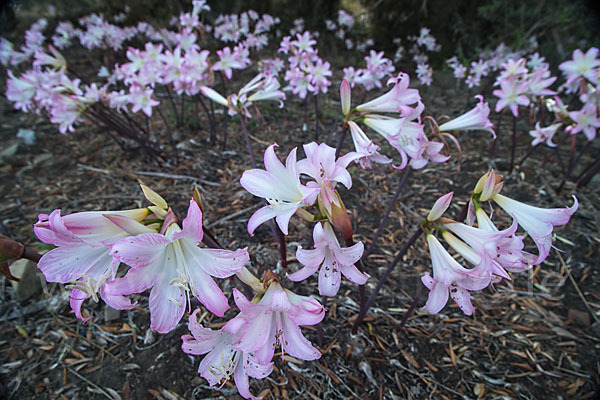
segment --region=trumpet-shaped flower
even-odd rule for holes
[[[489,117],[490,110],[487,102],[484,103],[483,96],[477,95],[476,97],[479,101],[475,108],[464,114],[439,126],[439,131],[444,132],[459,130],[485,130],[489,132],[496,138],[496,135],[493,129],[493,124],[490,122]]]
[[[379,97],[356,107],[356,111],[369,113],[380,112],[400,112],[407,108],[409,108],[408,105],[416,103],[420,100],[420,96],[418,90],[408,88],[409,82],[409,75],[401,73],[395,78],[390,78],[387,83],[388,86],[393,83],[394,85],[390,91]]]
[[[91,297],[98,302],[98,295],[110,306],[117,309],[125,309],[134,307],[126,298],[107,290],[106,283],[114,279],[118,265],[109,254],[109,246],[116,241],[132,234],[154,232],[138,222],[148,215],[148,209],[134,209],[136,210],[84,212],[61,216],[59,210],[54,210],[50,215],[40,214],[39,220],[34,227],[34,232],[40,240],[58,247],[43,255],[37,265],[49,282],[68,283],[71,289],[70,304],[78,319],[85,320],[90,318],[84,318],[81,312],[81,307],[84,300]]]
[[[569,85],[582,77],[587,79],[591,82],[595,84],[598,77],[598,67],[600,67],[600,59],[597,58],[598,54],[598,48],[592,47],[584,54],[580,49],[576,49],[573,53],[573,60],[566,61],[559,65],[559,69],[567,76],[567,80],[566,85]]]
[[[202,327],[197,318],[200,310],[196,309],[190,317],[188,325],[191,335],[182,335],[182,349],[185,353],[197,355],[206,354],[200,364],[198,371],[200,375],[208,381],[211,386],[222,385],[233,376],[236,385],[241,396],[246,399],[261,400],[251,394],[249,388],[249,377],[262,379],[270,374],[273,368],[273,362],[259,363],[253,355],[233,348],[233,344],[236,334],[244,323],[243,318],[239,315],[231,320],[218,331]]]
[[[322,296],[335,296],[340,288],[342,274],[348,279],[357,284],[364,285],[370,276],[362,272],[354,265],[362,256],[364,249],[362,242],[357,243],[350,247],[346,248],[341,248],[331,225],[327,221],[323,225],[320,223],[316,224],[313,233],[313,237],[315,245],[315,250],[306,250],[299,246],[296,253],[297,260],[305,266],[298,271],[286,276],[293,281],[301,281],[309,277],[320,268],[318,281],[319,293]]]
[[[475,275],[471,276],[469,270],[461,266],[444,248],[437,238],[431,234],[427,234],[427,241],[429,246],[433,270],[433,277],[428,274],[424,275],[421,279],[423,283],[430,291],[426,304],[424,309],[431,314],[436,314],[446,305],[449,294],[456,303],[466,315],[471,315],[474,311],[470,298],[469,290],[481,290],[489,284],[489,279],[479,277]]]
[[[546,145],[550,147],[556,147],[556,144],[552,142],[552,140],[555,134],[562,125],[563,124],[554,124],[547,127],[542,128],[539,122],[537,122],[534,130],[529,131],[530,136],[534,138],[532,142],[532,146],[536,146],[542,142],[546,142]]]
[[[273,280],[264,294],[257,303],[249,302],[240,291],[234,288],[234,300],[245,320],[236,337],[234,349],[253,353],[258,363],[265,364],[271,361],[276,347],[281,347],[282,352],[303,360],[314,360],[320,358],[321,354],[302,334],[299,325],[315,325],[323,319],[325,310],[318,301],[309,297],[299,296],[288,290],[282,288],[278,281]]]
[[[524,245],[523,241],[524,237],[521,235],[513,235],[509,237],[503,237],[498,240],[496,260],[503,268],[511,272],[521,272],[529,269],[534,265],[537,258],[536,256],[527,252],[523,251]],[[491,231],[498,231],[498,229],[494,224],[489,217],[481,207],[476,207],[475,214],[477,219],[477,223],[480,229]]]
[[[307,158],[298,161],[297,166],[298,172],[312,177],[315,181],[310,181],[305,185],[310,188],[318,188],[320,191],[320,196],[329,213],[331,213],[331,205],[337,201],[338,197],[335,193],[335,186],[337,182],[342,183],[348,190],[352,185],[352,180],[350,175],[346,169],[349,163],[361,157],[359,153],[353,152],[348,153],[336,160],[335,153],[335,149],[323,143],[319,144],[312,142],[303,146]]]
[[[393,160],[379,153],[380,147],[373,143],[356,123],[352,121],[348,121],[348,124],[356,152],[362,156],[359,159],[362,168],[367,169],[371,169],[371,162],[374,162],[384,164],[391,163]]]
[[[512,224],[508,229],[502,231],[477,228],[460,223],[453,223],[445,224],[444,227],[454,233],[472,249],[476,255],[475,260],[467,253],[460,251],[464,249],[463,243],[447,240],[448,243],[460,254],[470,262],[477,266],[479,276],[491,278],[494,275],[504,278],[509,279],[511,278],[498,262],[499,254],[507,252],[507,250],[501,248],[500,243],[501,239],[508,239],[514,236],[518,225],[515,219]],[[513,242],[508,242],[510,247]]]
[[[519,105],[526,106],[530,104],[530,100],[525,94],[527,90],[527,82],[521,82],[503,79],[499,81],[501,89],[497,89],[493,91],[494,95],[499,98],[498,102],[496,104],[495,111],[498,112],[508,107],[514,116],[518,117],[518,109]]]
[[[573,195],[574,201],[573,207],[546,209],[531,206],[498,194],[490,198],[499,205],[504,210],[515,218],[519,224],[531,237],[537,245],[539,252],[537,259],[534,264],[538,264],[544,261],[549,254],[552,243],[552,231],[554,226],[558,226],[565,225],[578,208],[578,203],[577,198]]]
[[[150,295],[151,329],[164,334],[174,329],[184,313],[190,292],[209,310],[220,317],[229,307],[226,297],[211,277],[226,278],[240,271],[249,259],[247,249],[241,249],[234,251],[199,248],[198,244],[203,238],[202,213],[195,200],[190,200],[187,217],[183,220],[183,230],[173,221],[166,229],[164,234],[148,233],[122,239],[111,245],[111,255],[117,260],[132,267],[123,278],[119,278],[109,284],[111,293],[123,295],[141,292],[152,287]],[[170,221],[168,215],[164,226]]]
[[[281,164],[274,151],[275,143],[266,149],[264,157],[264,163],[266,170],[256,169],[245,171],[240,180],[241,185],[248,191],[254,195],[265,199],[268,204],[255,212],[251,217],[248,223],[248,232],[252,235],[257,227],[271,218],[275,218],[278,225],[282,232],[287,235],[289,220],[298,208],[314,204],[321,188],[303,186],[300,182],[296,159],[296,147],[291,151],[286,160],[286,165]]]
[[[569,134],[575,134],[579,132],[583,132],[589,141],[593,140],[596,136],[597,130],[600,126],[600,118],[598,118],[598,109],[596,105],[592,103],[588,103],[579,111],[575,111],[569,112],[569,116],[576,124],[575,126],[571,126],[566,129]]]

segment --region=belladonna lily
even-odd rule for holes
[[[503,184],[500,180],[502,175],[495,174],[493,170],[484,175],[478,182],[474,190],[474,196],[479,197],[478,201],[485,201],[490,200],[496,203],[509,214],[516,219],[518,223],[531,237],[538,247],[539,253],[533,264],[540,264],[548,255],[552,246],[552,231],[554,226],[558,226],[565,225],[578,208],[578,203],[577,199],[574,195],[574,206],[562,208],[545,209],[532,206],[522,203],[499,194],[502,188]]]
[[[307,158],[301,160],[297,162],[298,173],[307,175],[316,180],[307,182],[306,186],[310,188],[317,188],[321,191],[319,195],[328,212],[332,213],[332,204],[339,206],[339,197],[334,190],[337,182],[341,183],[349,190],[352,185],[352,180],[350,175],[346,169],[350,162],[360,158],[360,154],[353,152],[348,153],[336,160],[335,149],[323,143],[319,144],[312,142],[303,146]]]
[[[530,269],[537,258],[536,256],[527,252],[523,251],[524,245],[524,235],[511,235],[513,236],[500,238],[497,243],[497,251],[496,260],[502,267],[511,272],[521,272]],[[489,231],[498,231],[498,229],[481,207],[477,206],[475,211],[478,227],[481,229]]]
[[[248,223],[248,232],[252,235],[257,227],[268,220],[274,217],[282,232],[287,235],[289,220],[300,207],[311,205],[315,202],[320,192],[320,187],[307,187],[300,183],[296,160],[296,147],[291,151],[286,160],[285,167],[278,159],[274,151],[275,143],[266,149],[264,157],[264,163],[266,170],[256,169],[245,171],[240,180],[241,185],[249,192],[258,197],[264,198],[268,204],[255,212],[251,217]]]
[[[444,248],[437,238],[433,234],[427,233],[427,241],[429,246],[433,270],[433,277],[428,274],[424,275],[421,279],[423,283],[430,291],[426,304],[423,308],[431,314],[438,313],[446,305],[449,294],[456,303],[466,315],[471,315],[474,311],[470,298],[469,290],[480,290],[486,287],[490,282],[489,278],[480,277],[475,274],[469,274],[474,270],[469,270],[461,266]]]
[[[395,78],[390,78],[387,83],[388,86],[394,84],[393,88],[385,94],[377,98],[356,107],[356,111],[369,113],[390,112],[400,112],[404,113],[411,109],[408,105],[416,103],[421,99],[417,89],[409,89],[409,77],[406,73],[401,73]]]
[[[286,97],[284,92],[279,89],[280,85],[276,78],[260,73],[239,90],[239,92],[231,95],[226,98],[210,87],[202,86],[200,90],[204,96],[228,108],[229,115],[243,114],[247,117],[251,116],[247,108],[254,102],[267,100],[278,101],[281,108]]]
[[[513,238],[518,226],[515,219],[512,224],[508,229],[502,231],[477,228],[460,223],[450,223],[444,224],[444,227],[456,235],[470,247],[474,252],[475,257],[471,254],[470,250],[464,251],[466,245],[462,242],[458,240],[454,240],[444,233],[444,237],[451,247],[477,267],[477,275],[491,278],[492,275],[507,279],[511,279],[498,261],[499,255],[512,252],[512,241],[502,241],[500,240]],[[508,245],[508,249],[504,247],[504,245]],[[522,246],[518,251],[522,250]]]
[[[182,318],[191,292],[210,312],[222,317],[229,306],[226,298],[212,277],[226,278],[240,271],[249,258],[246,248],[233,251],[217,249],[207,249],[198,247],[198,243],[202,241],[203,234],[202,223],[202,213],[195,200],[190,200],[187,217],[183,220],[183,229],[174,221],[174,217],[167,216],[163,225],[164,234],[148,233],[122,239],[111,246],[111,255],[117,260],[125,263],[131,267],[126,276],[110,283],[109,288],[112,293],[123,295],[139,293],[151,287],[149,303],[151,316],[151,329],[163,333],[171,331]]]
[[[298,271],[286,276],[293,281],[300,281],[306,279],[320,268],[318,281],[319,293],[322,296],[335,296],[340,288],[342,274],[348,279],[357,284],[361,285],[365,284],[369,277],[369,275],[359,271],[355,264],[362,256],[364,249],[362,242],[357,243],[350,247],[345,248],[341,248],[331,225],[327,221],[323,224],[317,223],[314,228],[313,235],[315,246],[315,250],[306,250],[299,246],[296,255],[298,261],[305,266]]]
[[[61,216],[59,210],[55,210],[49,215],[41,214],[34,228],[34,232],[41,241],[58,247],[43,255],[37,265],[49,282],[68,283],[71,289],[70,304],[77,318],[86,321],[81,312],[82,302],[89,297],[98,302],[98,296],[113,308],[126,309],[134,307],[129,300],[107,289],[106,283],[114,279],[118,265],[109,254],[109,246],[118,240],[136,234],[154,232],[153,230],[139,223],[148,215],[148,208],[123,211],[106,211],[84,212]]]
[[[366,135],[356,123],[352,121],[348,121],[348,124],[356,152],[360,155],[359,161],[363,169],[371,169],[371,162],[374,162],[384,164],[391,163],[393,160],[379,153],[380,147],[378,146],[370,139]]]
[[[554,226],[558,226],[565,225],[578,208],[578,201],[574,195],[574,203],[572,207],[545,209],[532,206],[522,203],[499,194],[497,194],[491,199],[508,213],[514,216],[520,225],[531,237],[537,245],[539,252],[537,259],[533,264],[538,264],[544,261],[548,255],[552,246],[552,231]]]
[[[233,289],[235,303],[239,308],[244,319],[244,323],[236,336],[234,349],[253,353],[257,363],[265,364],[271,361],[276,347],[282,347],[282,357],[286,353],[294,357],[304,360],[314,360],[320,358],[321,354],[302,334],[299,325],[315,325],[323,319],[325,310],[318,301],[309,297],[299,296],[288,290],[282,288],[277,280],[273,278],[263,296],[249,302],[238,289]]]
[[[193,335],[182,335],[182,350],[187,353],[196,355],[207,354],[201,362],[198,371],[200,375],[208,381],[211,386],[221,385],[221,387],[233,376],[236,385],[241,396],[247,399],[256,400],[260,399],[250,394],[248,376],[258,379],[262,379],[270,374],[274,364],[270,361],[266,363],[259,363],[254,356],[250,353],[234,349],[233,344],[236,335],[245,322],[241,314],[226,323],[221,329],[217,331],[203,327],[198,320],[199,308],[190,315],[188,326]]]
[[[493,125],[489,119],[489,115],[490,111],[488,103],[483,101],[483,96],[479,95],[475,96],[479,101],[475,108],[462,115],[439,126],[439,131],[442,132],[469,130],[484,130],[490,132],[496,139],[496,135],[493,129]]]

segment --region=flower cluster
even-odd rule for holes
[[[391,77],[395,69],[395,68],[391,60],[385,57],[383,52],[378,52],[371,50],[369,55],[364,58],[366,62],[366,68],[355,69],[354,67],[350,67],[344,68],[344,79],[350,83],[351,87],[353,87],[357,84],[363,86],[365,90],[369,91],[375,88],[382,88],[382,80]]]
[[[385,94],[366,103],[360,105],[351,110],[351,89],[349,83],[345,78],[340,88],[343,118],[351,133],[356,152],[361,155],[360,162],[363,168],[371,168],[371,162],[382,163],[389,163],[393,160],[379,153],[380,148],[367,136],[357,123],[363,123],[387,140],[391,146],[399,152],[401,157],[400,165],[395,168],[402,169],[409,165],[413,168],[418,169],[423,168],[429,161],[436,162],[445,162],[450,157],[440,154],[444,143],[431,141],[427,138],[421,116],[424,109],[418,90],[409,88],[409,76],[401,72],[397,77],[388,79],[388,86],[393,84],[392,89]],[[385,116],[379,113],[387,113]]]
[[[306,250],[299,247],[297,253],[297,260],[306,267],[288,276],[290,280],[299,281],[306,279],[319,269],[319,291],[321,295],[334,296],[340,287],[341,273],[356,284],[364,284],[369,276],[359,271],[354,264],[361,258],[364,247],[360,242],[347,248],[341,248],[334,231],[338,231],[344,239],[352,238],[353,230],[343,202],[339,194],[335,189],[337,182],[349,189],[352,185],[352,180],[346,168],[350,162],[359,158],[360,154],[352,152],[336,159],[335,150],[323,143],[319,144],[313,142],[304,146],[305,158],[297,161],[296,149],[291,150],[284,167],[275,154],[273,145],[269,146],[265,152],[264,159],[265,170],[255,169],[244,172],[240,181],[241,185],[252,194],[265,200],[267,204],[253,214],[248,223],[248,233],[253,234],[257,227],[267,221],[274,218],[280,230],[287,236],[289,221],[295,213],[310,221],[326,221],[315,223],[313,235],[315,246],[315,250]],[[319,215],[316,216],[304,209],[317,203]],[[300,180],[300,174],[313,179],[303,185]]]
[[[284,37],[280,44],[279,52],[290,55],[288,56],[289,67],[285,74],[285,79],[289,84],[289,89],[295,94],[304,99],[309,91],[315,95],[321,92],[326,93],[331,83],[328,79],[332,74],[329,62],[325,62],[319,57],[317,49],[312,47],[318,42],[311,38],[311,34],[307,31],[302,34],[298,33],[295,40],[291,40],[290,36]]]
[[[503,186],[502,177],[491,170],[478,181],[469,204],[469,211],[466,224],[441,217],[450,205],[453,194],[449,193],[438,199],[423,225],[426,235],[432,261],[433,275],[427,274],[422,277],[422,282],[430,291],[425,310],[432,314],[438,313],[446,305],[449,295],[466,315],[471,315],[474,311],[469,292],[479,290],[505,279],[511,279],[509,272],[521,272],[543,262],[549,254],[552,244],[552,231],[555,226],[565,225],[578,208],[578,203],[576,198],[573,206],[564,208],[544,209],[522,203],[500,194]],[[483,202],[493,202],[513,218],[511,226],[503,230],[499,229],[483,208]],[[447,251],[434,234],[434,230],[439,232],[448,245],[473,267],[467,268],[463,266]],[[519,225],[534,242],[538,249],[538,256],[524,251],[524,235],[516,233]],[[476,220],[477,227],[473,226]]]

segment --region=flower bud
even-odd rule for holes
[[[354,233],[349,215],[347,213],[345,206],[340,197],[337,191],[335,191],[336,201],[331,202],[331,213],[326,207],[321,197],[318,198],[319,208],[322,214],[326,215],[328,219],[333,226],[342,236],[345,240],[351,238]]]
[[[453,191],[440,197],[435,203],[427,217],[427,221],[432,222],[438,220],[445,212],[448,208],[451,202],[453,195]]]

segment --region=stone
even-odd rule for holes
[[[106,323],[108,323],[119,319],[120,317],[120,311],[113,308],[107,305],[105,305],[104,310],[104,319]]]
[[[35,144],[36,139],[36,135],[34,131],[33,130],[25,129],[19,129],[17,134],[17,138],[21,139],[26,145],[31,146]]]
[[[37,267],[36,263],[26,259],[20,259],[13,262],[10,266],[10,268],[12,275],[20,279],[20,282],[12,281],[11,279],[11,283],[14,289],[17,301],[22,303],[29,299],[42,293],[42,279],[44,279],[43,275]]]

